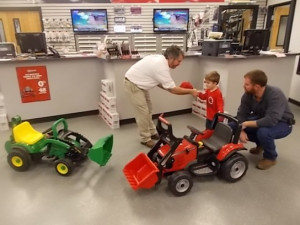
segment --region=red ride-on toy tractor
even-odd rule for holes
[[[213,129],[201,132],[193,127],[189,126],[191,134],[182,138],[176,138],[173,134],[172,129],[172,125],[161,115],[158,120],[157,125],[157,129],[160,134],[160,139],[152,149],[147,154],[141,153],[128,163],[124,167],[123,171],[129,183],[134,190],[142,188],[148,189],[160,183],[163,177],[168,177],[168,186],[171,192],[176,196],[182,196],[189,192],[193,185],[193,176],[200,176],[218,174],[227,181],[231,182],[235,182],[239,180],[245,175],[248,168],[248,160],[241,154],[238,151],[247,149],[242,144],[238,142],[241,130],[241,126],[236,118],[224,113],[219,113],[214,117]],[[219,122],[220,118],[224,118],[231,122],[235,123],[236,127],[235,131],[227,124],[223,122]]]

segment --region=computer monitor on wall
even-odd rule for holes
[[[259,54],[259,51],[262,50],[267,50],[269,45],[269,41],[270,31],[266,29],[249,29],[244,31],[244,37],[243,52],[246,53],[255,54]]]
[[[105,9],[71,9],[71,16],[73,28],[74,33],[79,34],[94,34],[99,33],[108,32],[108,19],[107,10]]]
[[[175,33],[185,33],[188,31],[189,17],[189,9],[187,8],[163,8],[159,9],[153,9],[153,32],[166,33],[170,32]]]
[[[47,46],[45,34],[42,32],[33,32],[29,33],[16,33],[16,39],[21,51],[21,53],[27,53],[35,55],[46,55],[47,53]]]

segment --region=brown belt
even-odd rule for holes
[[[127,78],[126,76],[125,79],[126,80],[134,84],[134,83]]]
[[[131,81],[126,77],[125,76],[125,80],[129,81],[131,83],[137,87],[138,88],[142,90],[144,89],[139,88],[136,84]]]

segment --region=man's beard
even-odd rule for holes
[[[245,88],[245,93],[249,94],[254,95],[255,93],[253,89],[247,90]]]

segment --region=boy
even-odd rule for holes
[[[206,109],[207,113],[206,120],[206,129],[212,129],[212,125],[213,119],[216,113],[220,112],[224,112],[224,103],[223,99],[222,94],[218,86],[220,80],[220,76],[218,72],[214,71],[212,71],[205,76],[205,78],[204,82],[206,87],[204,92],[200,92],[198,93],[198,97],[203,100],[206,100]]]

